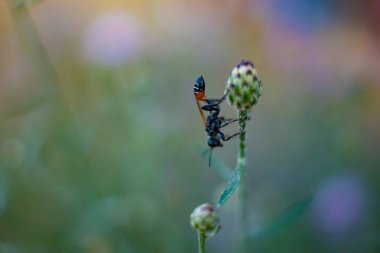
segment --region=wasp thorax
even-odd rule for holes
[[[219,218],[217,213],[214,208],[211,204],[205,203],[195,208],[190,217],[190,221],[192,226],[199,231],[203,233],[209,233],[215,231],[219,226]]]
[[[253,64],[249,61],[244,60],[237,64],[234,68],[231,73],[229,78],[228,78],[225,92],[227,95],[227,99],[229,104],[234,107],[240,112],[245,111],[249,111],[258,101],[262,93],[262,83],[259,77]]]

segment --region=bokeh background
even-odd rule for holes
[[[173,0],[151,1],[1,0],[0,8],[0,252],[8,253],[61,252],[89,252],[93,253],[126,252],[184,253],[197,251],[196,234],[189,224],[189,215],[196,206],[205,202],[216,202],[236,161],[237,141],[232,140],[213,152],[213,167],[208,169],[207,158],[201,155],[207,147],[205,134],[192,91],[194,79],[201,74],[205,77],[208,97],[219,97],[223,94],[226,80],[234,65],[242,59],[253,61],[264,84],[263,97],[253,111],[248,127],[248,169],[251,240],[253,252],[380,252],[380,152],[380,0],[306,0],[302,1],[280,0]],[[220,211],[223,229],[206,244],[209,252],[236,252],[239,242],[238,207],[234,196]],[[222,108],[224,116],[234,117],[235,111],[224,104]],[[237,132],[236,126],[231,126],[225,133]]]

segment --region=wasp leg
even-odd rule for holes
[[[221,103],[221,99],[206,99],[205,103],[206,102],[208,104],[212,104],[217,105]]]
[[[238,136],[240,133],[241,132],[238,132],[230,136],[226,137],[223,135],[225,134],[221,135],[221,137],[223,141],[227,141],[234,137]]]
[[[224,101],[227,95],[228,94],[224,94],[223,97],[222,97],[219,99],[207,99],[206,102],[211,105],[218,105]]]
[[[220,110],[219,104],[225,100],[226,96],[226,94],[220,99],[206,99],[207,105],[202,106],[202,110],[208,111],[213,112],[211,111],[215,111],[219,112]]]
[[[224,133],[220,131],[217,132],[220,134],[221,139],[225,142],[236,136],[240,134],[240,132],[238,132],[230,136],[226,137]]]
[[[226,96],[226,93],[222,98],[218,99],[207,99],[206,101],[207,105],[202,106],[202,108],[200,109],[207,111],[218,111],[219,113],[220,109],[219,104],[225,100]]]
[[[205,111],[211,111],[209,112],[215,111],[219,112],[220,110],[219,106],[215,104],[207,104],[209,105],[205,105],[200,108]]]
[[[219,127],[222,128],[234,122],[236,122],[240,120],[238,119],[223,119],[224,123]]]
[[[222,128],[234,122],[236,122],[240,120],[238,119],[224,119],[222,116],[221,118],[224,123],[221,125],[220,129],[221,128]],[[243,119],[244,120],[250,120],[250,117],[248,116]]]
[[[234,122],[236,122],[240,120],[238,119],[223,119],[223,121],[225,121],[221,126],[220,128],[222,128]],[[250,117],[248,116],[243,119],[244,120],[250,120]]]

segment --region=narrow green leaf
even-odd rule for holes
[[[225,189],[221,195],[218,201],[218,207],[221,207],[230,197],[233,194],[240,182],[241,174],[240,170],[236,169],[233,174],[227,185]]]

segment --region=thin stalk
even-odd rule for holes
[[[241,233],[241,245],[242,253],[249,252],[249,241],[248,234],[249,230],[248,217],[247,192],[247,189],[245,173],[246,157],[245,151],[246,143],[245,145],[246,137],[246,127],[247,113],[248,112],[244,111],[239,113],[239,128],[240,132],[239,139],[239,151],[238,156],[237,167],[240,172],[241,176],[239,188],[240,217]]]
[[[206,236],[206,234],[202,232],[199,231],[198,234],[198,239],[199,253],[205,253]]]

